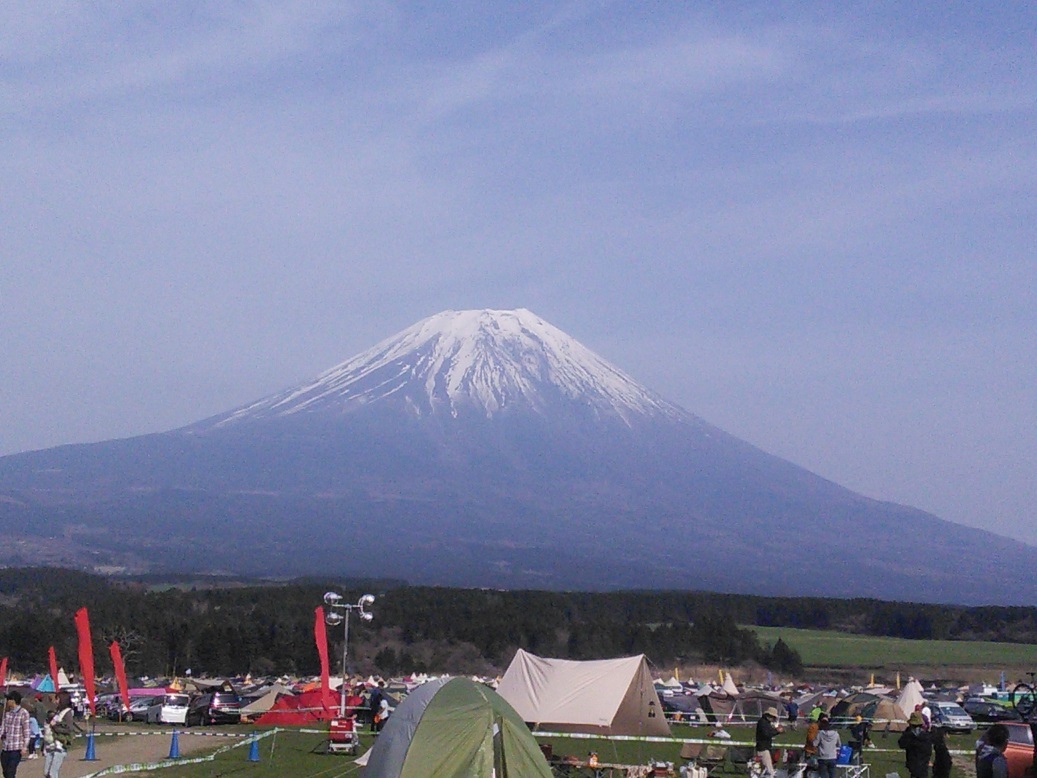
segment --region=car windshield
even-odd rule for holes
[[[238,705],[238,699],[236,694],[228,692],[213,693],[212,705],[224,706],[231,705]]]
[[[964,709],[955,704],[941,705],[941,710],[948,715],[957,716],[962,716],[967,715]]]
[[[186,707],[189,699],[187,695],[177,694],[167,694],[164,699],[164,704],[170,706]]]

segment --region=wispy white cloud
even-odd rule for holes
[[[169,3],[153,2],[101,6],[56,2],[13,2],[0,5],[0,86],[7,111],[50,110],[71,107],[89,111],[95,103],[149,94],[153,99],[176,98],[169,88],[195,94],[221,88],[240,88],[245,78],[270,78],[273,65],[291,66],[296,58],[304,58],[334,35],[337,46],[345,46],[358,35],[362,17],[353,4],[342,2]]]

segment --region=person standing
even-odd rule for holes
[[[763,778],[774,778],[775,772],[771,751],[773,746],[773,738],[784,731],[783,727],[777,723],[778,713],[776,707],[769,707],[759,719],[756,729],[756,740],[755,747],[756,755],[763,769]]]
[[[831,727],[830,718],[824,714],[819,721],[819,730],[814,739],[814,744],[817,749],[817,756],[819,768],[819,774],[821,778],[835,778],[837,761],[841,744],[841,739],[837,731]]]
[[[4,778],[15,778],[18,766],[23,756],[27,756],[30,736],[29,712],[21,706],[21,694],[15,690],[10,690],[5,696],[5,713],[0,729],[0,766]]]
[[[865,721],[860,715],[856,715],[854,724],[850,730],[851,739],[850,743],[852,754],[851,760],[856,764],[860,764],[862,759],[862,753],[864,748],[871,745],[870,736],[870,729],[871,725],[869,721]]]
[[[375,716],[376,721],[375,730],[380,733],[383,729],[391,713],[391,709],[388,701],[384,696],[379,703],[379,709]]]
[[[805,734],[804,747],[804,754],[806,765],[806,774],[817,773],[817,747],[814,743],[820,728],[818,720],[810,720]]]
[[[42,694],[36,694],[32,706],[29,708],[31,713],[38,723],[41,730],[50,718],[55,709],[53,696],[49,694],[45,696]]]
[[[933,747],[932,778],[949,778],[952,766],[952,758],[947,745],[944,728],[941,726],[933,726],[930,731],[930,735]]]
[[[920,711],[914,711],[908,719],[908,727],[898,740],[898,746],[905,751],[905,763],[911,778],[929,778],[929,762],[932,755],[932,744],[930,732],[924,727],[924,720]]]
[[[1004,754],[1009,741],[1009,733],[1007,727],[1003,724],[994,724],[987,731],[979,743],[975,761],[977,778],[1007,778],[1008,768]]]
[[[787,715],[791,729],[796,729],[797,722],[799,714],[799,706],[794,700],[790,699],[785,705]]]
[[[377,725],[378,717],[381,707],[381,703],[384,698],[384,681],[379,681],[377,686],[372,689],[369,698],[369,707],[371,719],[370,728],[372,732],[378,731]]]
[[[74,710],[68,692],[62,692],[58,694],[57,709],[52,715],[44,732],[44,778],[59,778],[60,767],[72,745],[75,729],[80,729],[74,721]]]

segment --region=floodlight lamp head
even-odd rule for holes
[[[334,606],[341,602],[343,598],[341,595],[334,592],[328,592],[324,594],[323,599],[325,603],[330,606]]]
[[[362,619],[365,621],[371,621],[373,618],[373,614],[365,611],[360,614]]]
[[[325,620],[326,624],[333,627],[342,624],[344,617],[341,613],[335,612],[330,612],[325,615]]]
[[[360,598],[360,602],[363,606],[364,604],[369,605],[375,603],[375,596],[371,594],[365,594]]]

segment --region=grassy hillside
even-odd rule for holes
[[[997,674],[1004,668],[1009,678],[1021,677],[1024,670],[1037,669],[1037,645],[975,641],[917,640],[859,635],[835,631],[750,626],[764,643],[774,643],[779,637],[799,653],[805,666],[809,668],[834,668],[912,672],[930,677],[940,671],[990,671],[984,676],[989,680],[996,680]]]

